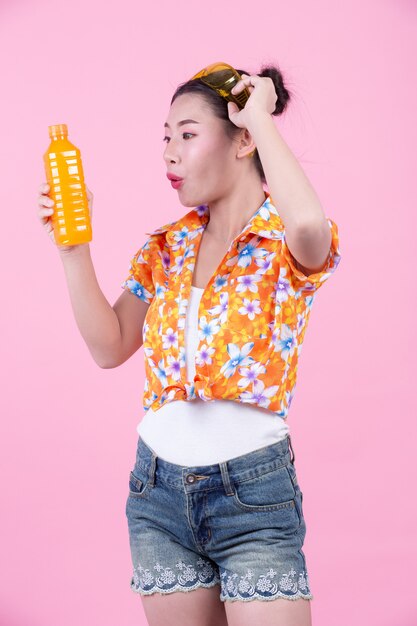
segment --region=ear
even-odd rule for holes
[[[245,127],[242,131],[240,138],[239,146],[237,156],[238,158],[242,158],[246,157],[256,149],[256,145],[249,131]]]

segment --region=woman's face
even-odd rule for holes
[[[227,137],[224,128],[224,122],[218,118],[214,116],[201,96],[193,94],[182,94],[172,103],[165,126],[165,137],[166,145],[163,156],[168,172],[184,179],[177,190],[180,202],[185,206],[195,207],[201,204],[209,204],[221,198],[229,192],[238,174],[236,166],[236,152],[237,144]],[[167,178],[167,185],[171,183]]]

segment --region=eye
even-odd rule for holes
[[[182,133],[183,138],[184,136],[184,135],[195,136],[191,133],[190,133],[184,132],[186,133]],[[163,141],[167,141],[168,142],[170,138],[166,136],[163,139]]]

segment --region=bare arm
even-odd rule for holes
[[[111,367],[116,367],[122,364],[132,356],[143,344],[143,339],[142,330],[147,310],[150,305],[125,289],[113,306],[113,310],[115,311],[119,321],[121,332],[121,345],[119,355],[115,362]]]
[[[149,305],[126,289],[112,308],[99,286],[92,262],[89,244],[78,244],[74,246],[62,246],[56,244],[51,216],[54,212],[54,200],[49,197],[49,183],[42,183],[38,190],[38,216],[44,229],[58,250],[64,268],[71,302],[77,325],[96,363],[102,368],[113,368],[125,362],[143,344],[142,331],[145,316]],[[93,211],[93,193],[87,188],[88,203],[91,219]]]
[[[272,199],[278,208],[285,227],[288,246],[300,269],[307,275],[318,272],[323,266],[329,254],[331,242],[331,234],[328,222],[317,195],[305,173],[276,127],[271,115],[255,113],[253,115],[249,129],[258,150]]]
[[[95,362],[102,368],[114,368],[125,362],[142,344],[142,328],[148,305],[133,294],[125,291],[112,307],[105,297],[98,283],[91,257],[90,249],[88,244],[76,250],[60,255],[65,273],[72,306],[77,325],[84,340]]]

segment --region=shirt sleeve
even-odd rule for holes
[[[339,247],[339,243],[338,228],[335,222],[329,218],[326,218],[331,231],[331,244],[328,256],[324,265],[321,271],[306,276],[297,266],[296,261],[289,249],[286,241],[284,229],[282,241],[282,254],[285,262],[288,266],[293,284],[296,289],[300,289],[309,292],[314,292],[334,273],[341,259],[341,255]]]
[[[121,285],[122,288],[128,290],[146,303],[150,304],[155,294],[155,288],[152,274],[153,264],[152,260],[153,244],[152,237],[150,237],[137,252],[131,260],[130,270],[128,275]]]

